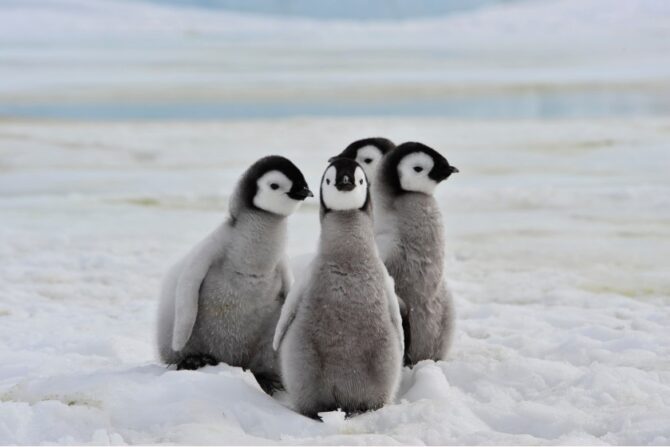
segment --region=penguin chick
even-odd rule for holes
[[[397,146],[390,140],[382,137],[375,137],[357,140],[351,143],[338,155],[330,159],[329,162],[337,158],[347,158],[357,161],[363,169],[367,177],[369,184],[373,185],[379,163],[384,155]]]
[[[393,399],[398,385],[402,363],[403,339],[399,310],[392,280],[379,257],[374,238],[368,183],[363,170],[355,161],[339,158],[330,163],[322,177],[320,214],[321,230],[317,253],[309,268],[289,294],[283,308],[275,333],[273,346],[279,350],[282,379],[294,408],[304,415],[315,418],[319,412],[341,409],[349,415],[379,408]]]
[[[382,137],[374,137],[355,141],[350,144],[338,155],[328,161],[332,161],[337,158],[345,158],[357,161],[363,168],[370,184],[373,185],[376,177],[378,167],[384,155],[397,146],[390,140]],[[402,319],[405,344],[411,343],[411,331],[409,327],[409,320],[407,316],[407,307],[403,300],[399,298],[399,306]],[[303,271],[304,267],[313,258],[312,254],[298,258],[291,259],[291,263],[292,271]],[[375,207],[373,212],[377,214],[381,211]]]
[[[231,197],[228,218],[170,270],[163,282],[159,307],[157,339],[160,357],[163,362],[177,365],[177,369],[193,369],[222,362],[252,370],[264,390],[269,392],[280,383],[276,354],[270,346],[281,307],[292,281],[285,259],[285,247],[287,228],[286,217],[293,213],[304,199],[313,196],[300,170],[288,159],[278,156],[268,156],[257,161],[242,175]]]
[[[441,213],[433,195],[436,186],[458,170],[434,149],[420,143],[408,142],[400,145],[385,155],[379,166],[377,180],[373,186],[375,205],[378,209],[375,221],[375,237],[382,258],[389,273],[394,279],[396,293],[406,304],[406,320],[402,324],[410,330],[405,345],[405,364],[412,365],[423,359],[441,360],[445,358],[452,339],[454,323],[453,298],[445,283],[444,272],[444,232]]]

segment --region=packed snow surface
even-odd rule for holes
[[[473,444],[670,444],[670,318],[670,119],[648,117],[670,111],[670,2],[649,0],[570,0],[509,2],[449,16],[396,22],[323,21],[251,16],[218,10],[110,0],[0,0],[0,116],[74,116],[90,122],[0,119],[0,444],[305,443],[341,444],[448,443]],[[250,373],[223,364],[196,371],[175,371],[158,363],[153,336],[160,279],[169,267],[224,219],[229,195],[241,172],[259,157],[275,152],[295,160],[315,189],[327,159],[355,139],[377,135],[424,142],[440,150],[460,171],[436,190],[447,230],[447,275],[458,309],[455,343],[448,359],[405,368],[396,402],[378,411],[345,420],[340,412],[324,414],[324,424],[307,419],[288,409],[286,395],[265,396]],[[443,118],[303,118],[245,121],[128,121],[134,116],[168,117],[354,115],[559,116],[649,116],[626,119],[456,121]],[[289,252],[293,257],[314,251],[318,233],[318,199],[312,199],[289,219]],[[122,119],[114,123],[90,120],[97,117]]]
[[[300,119],[212,122],[103,123],[1,121],[0,131],[0,443],[112,444],[137,443],[295,443],[354,444],[434,443],[498,444],[559,443],[670,444],[670,274],[670,234],[669,119],[643,118],[622,120],[536,121],[456,121],[441,119]],[[328,158],[355,138],[381,134],[397,141],[417,139],[439,149],[461,172],[439,186],[436,194],[444,214],[447,236],[447,275],[458,309],[455,341],[448,360],[404,369],[401,390],[394,403],[378,411],[345,420],[340,413],[326,413],[324,424],[302,417],[286,407],[286,396],[270,397],[262,392],[250,373],[224,364],[195,371],[176,371],[158,363],[154,345],[154,326],[160,278],[169,266],[224,219],[228,196],[241,171],[263,154],[278,153],[295,160],[314,189]],[[289,221],[290,255],[313,251],[319,233],[317,199],[311,199]]]

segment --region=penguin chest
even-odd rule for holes
[[[278,271],[273,271],[267,274],[252,274],[235,271],[210,270],[201,286],[196,327],[202,335],[210,338],[207,344],[230,353],[237,352],[233,355],[244,357],[251,354],[259,340],[260,335],[269,325],[270,320],[278,318],[281,306],[279,294],[281,290],[281,278]],[[222,351],[221,358],[228,358]]]
[[[375,275],[365,274],[357,275],[352,273],[345,275],[321,274],[320,281],[311,289],[308,317],[311,321],[308,337],[312,339],[315,344],[327,349],[336,363],[357,357],[365,358],[382,351],[391,339],[391,325],[386,303],[385,290],[381,280],[376,280]]]

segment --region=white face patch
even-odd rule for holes
[[[299,206],[301,202],[291,198],[286,194],[292,189],[292,183],[285,174],[277,170],[273,170],[266,173],[257,180],[257,192],[253,199],[253,204],[260,209],[280,215],[287,216],[293,213]]]
[[[358,149],[356,160],[363,168],[370,184],[372,184],[374,180],[380,160],[383,156],[382,152],[377,147],[370,145]]]
[[[398,172],[401,188],[406,191],[413,192],[418,192],[431,195],[438,183],[430,178],[428,174],[432,170],[434,163],[433,159],[427,154],[423,152],[412,152],[403,158],[398,165]]]
[[[336,167],[330,166],[327,170],[322,180],[321,191],[323,202],[328,209],[342,211],[362,208],[366,201],[368,184],[363,170],[358,166],[354,172],[354,181],[355,187],[350,191],[339,191],[336,186]]]

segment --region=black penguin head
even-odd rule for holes
[[[264,211],[283,216],[287,216],[294,212],[302,201],[308,197],[314,197],[309,189],[304,177],[300,170],[287,158],[279,156],[267,156],[254,163],[245,173],[241,181],[241,190],[244,202],[247,207]]]
[[[369,186],[367,178],[363,169],[356,161],[345,158],[334,158],[327,167],[322,177],[320,189],[320,195],[322,210],[326,211],[343,211],[360,209],[363,210],[368,208],[369,204]]]
[[[380,168],[384,183],[389,186],[397,195],[406,192],[416,192],[431,195],[438,184],[448,178],[451,174],[459,172],[457,168],[450,165],[444,156],[433,149],[421,143],[415,142],[405,142],[387,154]]]
[[[345,148],[339,155],[332,157],[329,161],[339,158],[345,158],[357,161],[362,167],[370,183],[372,183],[379,164],[384,155],[396,147],[394,143],[386,138],[378,137],[368,138],[355,141]]]

